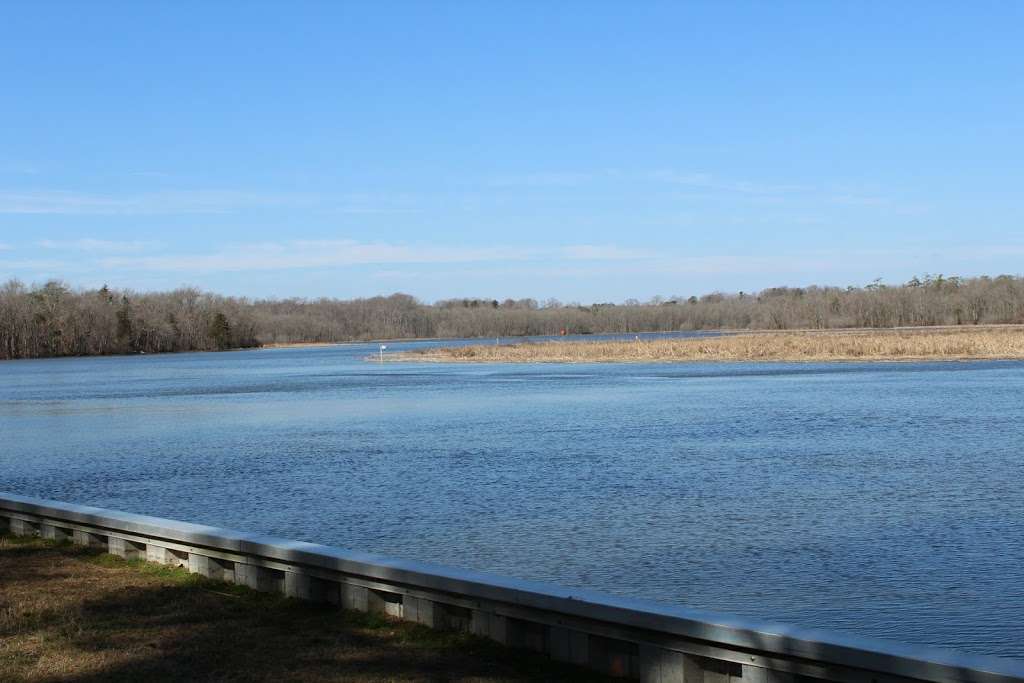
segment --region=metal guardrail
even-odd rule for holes
[[[907,681],[994,683],[1024,682],[1024,662],[971,655],[746,620],[724,615],[417,562],[389,558],[332,547],[0,492],[0,527],[19,535],[32,535],[101,547],[116,555],[187,567],[192,572],[298,598],[331,602],[350,609],[380,612],[436,628],[467,630],[507,645],[547,653],[551,658],[650,683],[707,683],[758,682],[803,683],[807,679],[863,683]]]

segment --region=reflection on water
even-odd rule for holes
[[[501,365],[378,364],[362,360],[378,347],[370,345],[228,353],[7,362],[0,365],[0,489],[481,569],[767,619],[1024,659],[1024,362],[851,364]],[[390,352],[424,343],[389,343]]]

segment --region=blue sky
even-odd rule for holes
[[[187,284],[225,293],[253,296],[359,296],[405,291],[427,300],[458,296],[558,298],[586,302],[810,284],[865,284],[878,277],[896,283],[925,272],[968,275],[1024,272],[1024,6],[1022,2],[592,2],[26,3],[6,5],[0,33],[0,278],[39,282],[56,277],[78,286],[112,285],[150,291]]]

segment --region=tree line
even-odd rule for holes
[[[962,278],[937,276],[916,277],[902,285],[887,285],[877,281],[863,287],[776,287],[753,293],[713,293],[705,295],[586,305],[528,299],[452,299],[426,304],[405,293],[359,299],[249,299],[216,295],[185,287],[168,292],[142,293],[108,288],[76,290],[57,280],[31,287],[13,279],[0,287],[0,359],[208,350],[252,347],[268,343],[357,341],[375,339],[489,337],[683,330],[875,328],[902,326],[969,325],[988,323],[1024,323],[1024,276]]]

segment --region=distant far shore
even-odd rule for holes
[[[275,349],[298,348],[335,346],[345,344],[349,344],[353,342],[272,342],[268,343],[264,343],[252,348],[257,349]]]
[[[886,329],[909,326],[1004,324],[1024,324],[1024,275],[964,278],[936,275],[893,286],[877,281],[863,287],[774,287],[757,292],[713,293],[666,299],[657,296],[645,303],[630,299],[620,303],[564,304],[554,299],[540,303],[533,299],[447,299],[428,304],[402,293],[361,299],[250,299],[222,296],[187,287],[170,291],[138,293],[129,289],[75,289],[57,279],[29,287],[16,279],[0,284],[0,360],[11,359],[207,351],[261,347],[303,347],[323,343],[455,340],[551,336],[636,334],[661,330],[696,331],[831,329]]]
[[[562,341],[528,342],[505,345],[481,344],[457,347],[444,347],[404,352],[389,356],[392,361],[431,362],[553,363],[692,362],[698,361],[727,362],[771,362],[961,360],[1024,359],[1024,326],[996,326],[884,329],[774,331],[744,332],[692,338],[638,339],[631,341]]]
[[[299,341],[277,342],[265,342],[249,348],[256,349],[296,348],[337,346],[344,345],[375,344],[379,343],[384,344],[410,342],[451,341],[464,338],[460,337],[399,337],[395,338],[355,339],[332,341]],[[664,334],[659,331],[653,334]],[[480,338],[486,339],[491,337]]]

